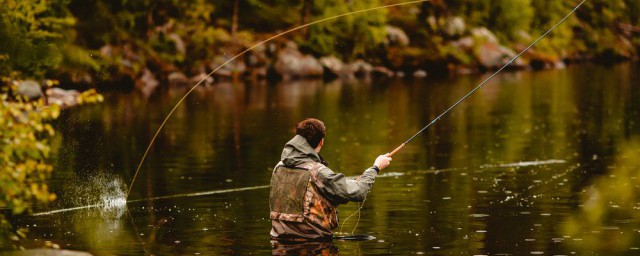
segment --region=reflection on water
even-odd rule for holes
[[[559,70],[501,74],[409,145],[394,158],[393,164],[376,183],[363,208],[355,233],[374,236],[375,240],[359,242],[334,240],[333,246],[342,254],[510,254],[517,255],[604,252],[608,245],[579,250],[571,244],[582,236],[561,228],[567,219],[580,211],[582,191],[591,185],[595,177],[609,175],[614,167],[627,164],[618,161],[621,146],[640,133],[640,90],[637,64],[610,67],[582,66]],[[325,121],[328,129],[324,154],[335,171],[356,175],[369,166],[377,155],[390,151],[464,95],[485,77],[472,75],[448,78],[428,78],[420,80],[368,80],[344,82],[301,81],[273,84],[263,82],[242,84],[222,83],[197,89],[175,113],[158,138],[142,168],[122,217],[104,216],[98,208],[22,218],[18,224],[31,230],[30,241],[36,244],[51,240],[65,248],[85,250],[101,254],[165,254],[238,255],[271,253],[273,249],[269,239],[268,188],[258,188],[268,184],[272,168],[278,160],[282,146],[292,136],[293,124],[307,117],[317,117]],[[61,199],[54,205],[38,212],[78,206],[77,187],[98,175],[124,180],[128,184],[148,142],[165,115],[187,88],[171,88],[146,98],[133,94],[110,94],[105,104],[74,109],[65,112],[56,125],[60,135],[54,140],[56,173],[51,186]],[[352,204],[339,207],[343,218],[352,214],[358,205]],[[81,194],[98,198],[106,192],[97,188]],[[639,245],[632,240],[617,252],[629,252]],[[342,224],[349,232],[357,222],[355,217]],[[629,229],[640,229],[637,222],[629,221]]]
[[[273,240],[271,241],[272,251],[272,255],[334,255],[338,255],[338,248],[334,246],[332,241],[321,241],[299,242],[290,242]]]

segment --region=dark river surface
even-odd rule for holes
[[[53,164],[56,170],[49,184],[59,200],[34,212],[43,214],[17,219],[17,224],[30,230],[27,242],[38,245],[50,241],[68,249],[82,250],[101,255],[262,255],[271,253],[268,212],[268,187],[271,171],[278,160],[283,146],[293,135],[293,124],[309,116],[324,120],[328,130],[322,153],[334,171],[356,176],[372,164],[376,156],[390,151],[480,83],[487,75],[465,75],[440,78],[337,81],[299,81],[275,83],[221,83],[197,89],[173,115],[153,146],[135,182],[126,207],[121,203],[140,159],[160,123],[187,88],[164,89],[147,98],[135,93],[108,93],[103,104],[66,109],[56,124]],[[376,237],[369,241],[334,241],[330,250],[345,255],[540,255],[638,255],[640,251],[640,206],[636,200],[640,127],[640,66],[632,64],[604,66],[580,65],[561,70],[503,73],[404,148],[378,178],[359,215],[343,221],[358,208],[357,202],[339,206],[342,234],[364,234]],[[607,201],[608,192],[626,188],[625,202]],[[608,179],[632,177],[607,185]],[[110,205],[86,208],[81,206],[106,203]]]

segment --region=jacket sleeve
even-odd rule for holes
[[[376,177],[377,173],[374,169],[371,168],[366,170],[360,177],[355,180],[347,177],[341,173],[334,173],[330,168],[324,168],[318,172],[319,180],[322,184],[318,187],[321,193],[330,201],[336,205],[346,203],[350,201],[362,202],[372,187]]]

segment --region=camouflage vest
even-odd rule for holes
[[[311,222],[316,224],[329,231],[338,226],[338,216],[337,207],[330,203],[318,190],[318,186],[322,186],[322,182],[318,178],[318,172],[326,166],[319,163],[314,162],[300,165],[293,168],[289,168],[279,163],[274,170],[271,177],[270,206],[270,219],[274,219],[293,222]]]

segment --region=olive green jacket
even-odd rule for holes
[[[366,169],[360,177],[355,180],[347,177],[343,174],[334,172],[325,165],[327,165],[323,158],[310,146],[304,137],[297,135],[288,142],[287,142],[281,155],[281,160],[284,165],[288,167],[294,167],[310,161],[321,163],[326,166],[320,170],[318,175],[324,186],[319,187],[321,193],[331,202],[335,205],[343,204],[352,201],[360,202],[364,200],[374,183],[377,173],[373,168]]]

